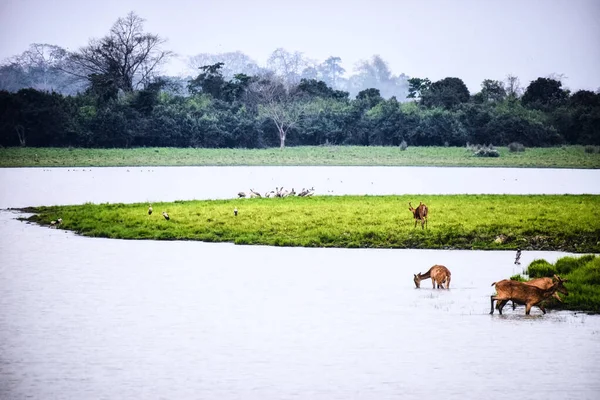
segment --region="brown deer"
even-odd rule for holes
[[[545,300],[554,295],[557,290],[568,296],[568,292],[564,285],[565,280],[562,280],[559,276],[554,275],[553,283],[550,287],[543,289],[533,285],[511,280],[504,280],[492,283],[492,287],[495,285],[497,294],[491,296],[491,309],[490,314],[494,313],[494,300],[496,300],[499,313],[502,314],[502,307],[510,300],[520,304],[525,304],[526,308],[526,315],[529,315],[532,307],[536,306],[541,309],[544,314],[546,313],[545,309],[541,303]]]
[[[415,220],[415,224],[414,227],[416,228],[418,222],[420,221],[422,226],[423,230],[426,225],[427,227],[428,208],[424,203],[420,202],[419,206],[416,209],[412,207],[411,202],[409,202],[409,211],[411,211]]]
[[[523,283],[537,287],[544,290],[550,288],[553,283],[553,279],[548,277],[538,278],[532,279],[528,281],[523,282]],[[552,296],[560,302],[562,302],[562,300],[558,293],[559,292],[568,295],[564,287],[559,287],[555,293]],[[504,307],[508,301],[501,301],[496,303],[496,308],[500,309]],[[515,300],[512,303],[512,309],[514,310],[516,306]],[[563,280],[564,283],[568,280]]]
[[[437,288],[444,288],[449,289],[451,278],[451,273],[445,266],[439,265],[434,265],[424,274],[414,274],[414,281],[416,288],[420,288],[420,284],[421,280],[432,278],[433,289],[435,289],[437,283]]]

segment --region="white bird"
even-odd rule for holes
[[[153,209],[151,205],[149,205],[148,211],[148,215],[151,215],[153,211]]]
[[[236,208],[234,208],[234,216],[237,216],[238,214],[238,209]]]
[[[162,213],[163,217],[167,220],[170,220],[170,218],[168,214],[164,211]]]

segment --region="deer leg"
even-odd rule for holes
[[[512,302],[512,309],[515,310],[516,306],[515,302],[513,300]]]
[[[530,312],[532,305],[528,303],[526,305],[526,315],[530,315]]]
[[[491,298],[491,310],[489,314],[493,314],[494,312],[494,300],[496,300],[496,296],[494,295],[490,296]]]
[[[542,310],[543,314],[546,314],[546,311],[544,307],[542,307],[544,306],[540,304],[540,305],[537,306]]]
[[[498,302],[497,303],[496,308],[497,308],[500,314],[502,314],[502,311],[504,307],[508,302],[508,300],[502,300]]]

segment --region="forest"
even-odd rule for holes
[[[161,36],[143,31],[144,19],[133,12],[118,19],[105,37],[90,39],[88,45],[72,52],[50,44],[33,44],[23,54],[4,61],[0,66],[0,145],[4,147],[79,147],[102,148],[161,147],[227,148],[257,148],[330,145],[389,146],[461,146],[472,144],[505,146],[514,143],[529,147],[544,147],[565,144],[600,145],[600,93],[586,90],[573,93],[563,87],[560,75],[541,77],[522,87],[518,77],[508,74],[504,80],[485,79],[478,93],[471,94],[460,77],[448,77],[433,82],[428,78],[393,75],[384,60],[376,56],[358,66],[356,73],[346,78],[339,57],[330,57],[321,64],[280,48],[274,51],[264,69],[242,53],[200,54],[189,59],[196,73],[185,78],[161,74],[160,67],[173,56]]]

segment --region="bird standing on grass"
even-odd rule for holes
[[[148,211],[148,215],[151,215],[153,211],[153,209],[151,205],[149,205]]]
[[[170,220],[170,218],[168,214],[164,211],[162,213],[163,217],[167,220]]]
[[[234,216],[237,216],[238,214],[238,209],[236,208],[234,208]]]

